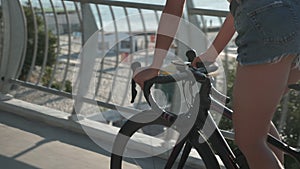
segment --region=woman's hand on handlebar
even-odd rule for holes
[[[197,67],[197,63],[213,63],[215,62],[217,57],[215,57],[215,56],[208,53],[209,52],[204,52],[206,53],[203,53],[200,55],[194,58],[193,63],[192,61],[192,66],[195,67]]]
[[[157,69],[150,67],[139,67],[141,68],[137,68],[134,72],[133,77],[133,79],[143,90],[144,86],[144,82],[157,76],[158,76],[159,72],[159,69]]]

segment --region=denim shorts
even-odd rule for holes
[[[272,63],[278,62],[284,57],[290,55],[295,55],[295,64],[300,70],[300,0],[240,0],[239,4],[234,13],[234,20],[235,28],[238,34],[236,40],[236,44],[238,48],[238,52],[237,61],[242,65],[248,65]]]

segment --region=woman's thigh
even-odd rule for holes
[[[269,131],[270,122],[278,104],[287,84],[289,78],[289,74],[291,69],[291,64],[294,57],[290,56],[284,58],[279,62],[272,64],[268,64],[245,66],[238,66],[237,70],[235,86],[234,87],[233,99],[234,105],[233,107],[234,111],[234,115],[233,119],[236,136],[237,141],[262,141],[258,139],[264,139]]]

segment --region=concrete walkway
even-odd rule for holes
[[[91,141],[87,136],[69,131],[60,128],[47,125],[37,121],[33,121],[7,112],[1,111],[0,116],[0,168],[7,169],[34,169],[38,168],[49,169],[109,169],[110,158],[110,154],[102,149]],[[162,169],[165,161],[160,158],[152,157],[151,158],[130,160],[124,164],[124,168],[129,169],[141,168],[144,169]]]

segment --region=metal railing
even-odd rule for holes
[[[125,112],[128,105],[125,101],[126,96],[130,95],[129,90],[115,90],[121,85],[129,87],[131,72],[120,75],[118,73],[119,66],[123,59],[138,51],[145,50],[143,56],[151,58],[152,54],[149,48],[153,48],[154,44],[153,40],[163,6],[128,2],[123,2],[104,0],[100,1],[96,0],[50,0],[46,1],[38,0],[12,0],[8,1],[2,1],[4,25],[4,41],[10,43],[4,43],[1,61],[1,76],[2,80],[0,87],[2,93],[10,92],[11,85],[16,85],[49,93],[71,99],[73,98],[72,93],[73,82],[74,75],[81,64],[80,53],[84,44],[88,42],[90,37],[95,36],[96,31],[99,40],[98,49],[102,57],[96,59],[94,64],[98,67],[95,71],[95,90],[93,96],[88,98],[83,98],[87,102],[94,102],[108,109],[115,109],[115,105],[123,106]],[[194,24],[201,24],[201,29],[205,31],[216,31],[216,27],[212,28],[205,24],[204,15],[210,15],[219,18],[221,25],[222,19],[228,13],[225,11],[217,11],[194,8],[191,4],[187,6],[186,14],[187,18],[195,16],[201,20]],[[116,101],[113,97],[117,94],[122,97]],[[143,102],[140,94],[138,102]],[[127,111],[132,111],[131,107]]]

